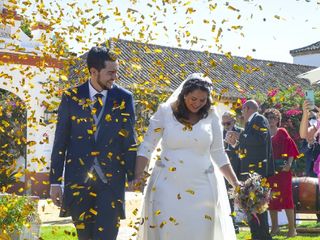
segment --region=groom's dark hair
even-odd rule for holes
[[[206,92],[207,92],[208,96],[206,104],[198,111],[198,115],[200,116],[200,119],[206,118],[208,115],[209,110],[211,106],[211,102],[210,93],[212,88],[212,84],[209,83],[200,79],[194,78],[196,79],[191,79],[186,82],[185,83],[178,97],[175,108],[174,115],[178,121],[183,122],[183,120],[187,120],[189,112],[185,104],[184,97],[188,94],[196,90],[200,90]]]
[[[102,46],[96,46],[91,48],[87,55],[87,66],[89,71],[89,73],[91,68],[94,68],[97,69],[100,73],[101,69],[105,68],[106,61],[111,61],[113,62],[117,60],[117,56],[107,48]]]

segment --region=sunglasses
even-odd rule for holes
[[[233,123],[231,122],[222,122],[222,125],[225,126],[229,126]]]

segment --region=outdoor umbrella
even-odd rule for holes
[[[320,82],[320,67],[316,68],[307,72],[301,74],[296,77],[301,78],[302,78],[310,80],[310,83],[313,84],[318,82],[319,80]]]

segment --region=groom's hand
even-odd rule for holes
[[[50,189],[50,196],[53,202],[56,206],[61,207],[62,203],[62,190],[61,186],[51,186]]]

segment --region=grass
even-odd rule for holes
[[[286,232],[281,232],[280,235],[271,237],[274,240],[282,240],[286,239],[299,240],[319,240],[320,238],[317,234],[300,234],[297,236],[293,238],[286,238]],[[250,239],[250,235],[249,231],[243,231],[237,235],[237,240],[245,240]]]
[[[76,234],[76,229],[72,226],[42,226],[40,232],[41,235],[40,240],[64,240],[75,240],[77,239]]]
[[[44,226],[42,227],[41,228],[41,236],[40,240],[61,240],[59,239],[68,240],[75,240],[77,239],[76,235],[76,231],[74,227],[72,226]],[[320,233],[298,233],[298,236],[294,237],[295,238],[290,238],[290,240],[320,240]],[[309,228],[313,229],[314,228],[320,228],[320,223],[310,222],[305,221],[297,227]],[[280,235],[276,236],[273,237],[273,240],[282,240],[286,239],[287,228],[288,227],[284,226],[279,229],[281,230]],[[245,230],[240,232],[237,236],[237,240],[246,240],[250,239],[250,232],[247,230]]]
[[[287,231],[287,226],[283,226],[281,227],[280,228],[280,234],[276,236],[273,236],[273,240],[282,240],[286,239],[299,240],[320,240],[320,233],[303,233],[299,232],[297,237],[292,238],[288,238],[286,237]],[[303,222],[296,227],[299,228],[310,229],[314,229],[316,228],[320,229],[320,223],[318,223],[307,221],[305,221]],[[250,234],[249,230],[247,231],[240,231],[240,232],[237,236],[237,240],[245,240],[250,239]]]

